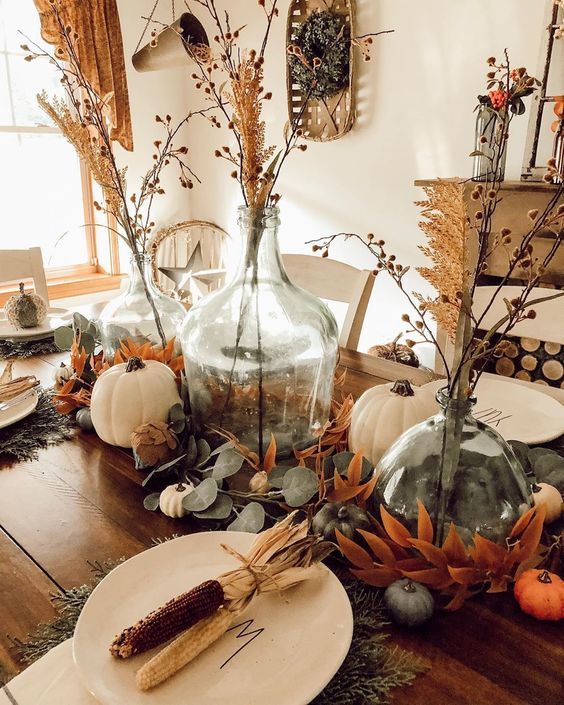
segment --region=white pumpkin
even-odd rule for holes
[[[193,485],[178,483],[167,487],[161,492],[159,499],[159,507],[163,514],[172,518],[183,518],[187,513],[182,504],[182,499],[193,491]]]
[[[94,428],[98,436],[109,444],[126,448],[131,448],[130,436],[134,430],[142,424],[149,422],[167,422],[170,408],[181,401],[177,388],[174,374],[171,369],[161,362],[151,360],[143,361],[133,356],[128,362],[115,365],[103,373],[94,384],[91,401],[91,417]]]
[[[541,482],[533,485],[533,491],[532,498],[535,506],[544,505],[546,510],[545,523],[550,523],[559,519],[562,511],[562,497],[559,490],[555,487],[549,484]]]
[[[354,453],[362,449],[364,456],[375,466],[384,453],[403,432],[437,413],[438,409],[433,391],[425,388],[412,387],[407,379],[393,383],[376,386],[366,391],[356,402],[353,408],[349,436],[349,447]]]

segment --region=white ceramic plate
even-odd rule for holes
[[[60,326],[68,324],[72,317],[72,313],[68,309],[51,307],[47,310],[47,316],[44,322],[40,325],[32,328],[18,329],[8,322],[5,315],[4,309],[0,310],[0,339],[9,340],[41,340],[52,336],[55,329]]]
[[[140,692],[135,685],[135,672],[154,652],[150,652],[122,661],[110,656],[108,648],[115,635],[172,597],[237,566],[237,561],[220,549],[223,542],[243,553],[249,549],[256,536],[237,532],[210,532],[190,535],[167,542],[136,556],[111,572],[92,593],[81,614],[75,630],[73,653],[79,676],[92,695],[104,705],[179,705],[183,703],[206,705],[307,705],[327,684],[336,673],[348,652],[352,638],[353,620],[350,603],[341,583],[325,566],[319,578],[304,583],[281,595],[261,595],[221,639],[173,677],[152,691]]]
[[[13,424],[31,414],[37,406],[38,402],[38,395],[34,389],[29,397],[3,411],[0,411],[0,429],[4,428]]]
[[[527,444],[545,443],[564,434],[564,406],[555,399],[534,389],[533,385],[519,384],[494,375],[480,377],[475,394],[477,402],[473,410],[473,416],[494,428],[506,440],[518,440]],[[426,385],[438,389],[444,385],[444,381],[435,381]]]

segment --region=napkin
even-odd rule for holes
[[[13,679],[5,686],[0,689],[0,705],[98,705],[98,701],[90,695],[79,680],[75,667],[72,654],[72,639],[68,639]]]

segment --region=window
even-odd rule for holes
[[[24,30],[27,36],[41,45],[39,16],[32,0],[0,0],[0,150],[2,165],[0,173],[0,249],[41,247],[48,280],[52,281],[71,276],[83,278],[103,271],[98,264],[94,228],[86,226],[95,222],[92,205],[92,185],[88,171],[78,158],[73,148],[50,122],[36,103],[36,94],[41,91],[62,95],[58,74],[48,62],[43,60],[24,61],[25,52],[19,46],[29,42],[18,30]],[[107,249],[105,238],[101,239],[102,252]],[[64,296],[72,293],[67,286]]]

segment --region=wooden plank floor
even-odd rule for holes
[[[9,672],[21,668],[7,635],[21,638],[54,613],[48,595],[59,587],[68,588],[91,580],[90,561],[129,557],[149,547],[155,538],[191,532],[191,524],[146,511],[141,504],[146,492],[140,485],[144,475],[135,470],[129,453],[106,445],[92,434],[78,433],[74,440],[41,452],[39,461],[2,466],[0,477],[0,662]],[[431,667],[426,674],[419,676],[414,686],[394,691],[393,702],[402,705],[564,705],[564,630],[561,624],[539,623],[520,612],[510,595],[485,595],[472,601],[456,614],[438,614],[430,623],[414,631],[391,626],[391,641],[422,656]],[[364,355],[342,351],[340,363],[348,369],[346,390],[357,396],[370,386],[387,381],[397,372]],[[56,354],[17,363],[17,373],[36,374],[46,386],[51,383],[53,370],[65,356]],[[403,368],[416,384],[428,380],[428,374],[422,371]]]

